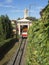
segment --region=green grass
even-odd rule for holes
[[[4,40],[1,42],[0,43],[0,47],[4,45],[4,43],[5,45],[7,41],[8,42],[13,39],[11,37],[10,39]]]
[[[6,64],[12,57],[19,46],[20,45],[18,41],[17,44],[16,42],[12,49],[10,49],[10,50],[3,58],[0,62],[0,65],[6,65]]]

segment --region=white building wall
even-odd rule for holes
[[[33,23],[29,23],[23,22],[25,23],[17,23],[17,24],[19,31],[19,36],[20,34],[20,26],[23,25],[27,25],[28,26],[28,30],[29,28],[32,24]]]

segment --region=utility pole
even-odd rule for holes
[[[33,4],[30,4],[29,7],[29,17],[31,13],[31,8]]]
[[[31,13],[31,8],[32,4],[30,4],[29,7],[29,18]]]
[[[36,4],[30,4],[29,7],[29,16],[31,16],[31,11],[32,13],[31,7],[35,5],[36,7]]]

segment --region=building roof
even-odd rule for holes
[[[17,22],[32,22],[30,20],[23,18],[24,19],[17,20]]]

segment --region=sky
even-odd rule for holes
[[[6,15],[7,14],[11,20],[15,20],[19,18],[23,18],[24,16],[24,9],[27,8],[30,12],[30,16],[38,18],[40,18],[40,14],[39,14],[42,9],[48,4],[48,0],[0,0],[0,17],[2,15]]]

